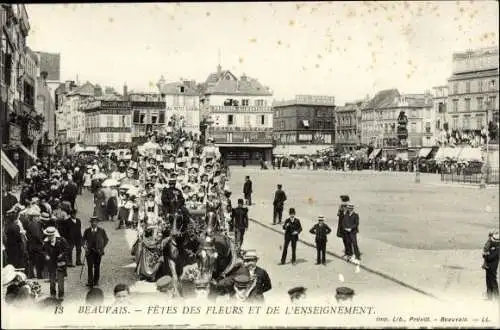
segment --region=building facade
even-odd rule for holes
[[[139,138],[139,140],[143,140],[149,132],[158,131],[162,130],[166,123],[165,108],[165,103],[160,94],[152,93],[131,93],[126,95],[127,100],[130,101],[132,118],[131,124],[131,139]]]
[[[36,100],[35,108],[37,113],[42,114],[44,117],[41,142],[38,147],[38,156],[44,155],[44,156],[52,154],[56,151],[54,149],[56,137],[56,123],[55,104],[52,92],[48,86],[46,80],[46,74],[41,71],[37,77]]]
[[[48,88],[50,91],[55,101],[55,93],[56,89],[60,86],[61,81],[60,74],[61,74],[60,65],[61,57],[59,53],[52,53],[39,51],[35,51],[36,55],[37,55],[39,60],[40,72],[45,72],[46,76],[45,80]]]
[[[258,164],[261,159],[270,161],[272,156],[273,141],[272,130],[273,124],[272,99],[272,93],[269,88],[265,87],[255,79],[250,78],[244,74],[239,78],[229,71],[218,66],[217,72],[210,74],[205,83],[200,86],[201,92],[200,104],[201,112],[209,124],[206,135],[215,138],[215,144],[229,164],[235,163]]]
[[[197,89],[195,81],[182,81],[170,83],[166,83],[164,77],[162,76],[157,86],[162,97],[165,102],[166,120],[168,122],[172,116],[183,119],[184,129],[188,132],[199,134],[200,132],[200,94]]]
[[[331,146],[335,143],[335,98],[330,96],[302,95],[298,95],[292,100],[274,102],[273,106],[274,110],[274,130],[275,146],[273,153],[279,155],[310,155]]]
[[[395,153],[398,148],[418,149],[427,144],[433,144],[427,140],[432,140],[433,133],[431,123],[432,109],[433,105],[432,100],[432,95],[428,92],[421,94],[402,94],[396,89],[390,89],[378,92],[361,110],[361,143],[374,147],[387,150],[387,154]],[[398,118],[401,112],[404,112],[408,120],[407,128],[408,132],[407,142],[407,146],[401,146],[397,134],[397,126]]]
[[[11,162],[14,167],[7,170],[2,162],[2,180],[23,179],[27,168],[35,161],[36,157],[33,151],[36,146],[37,138],[40,134],[44,119],[36,113],[34,104],[36,83],[35,83],[38,61],[26,44],[26,39],[30,30],[29,18],[25,6],[21,4],[1,4],[0,9],[0,32],[1,36],[0,53],[0,129],[2,152],[2,160],[6,159],[5,163]]]
[[[84,139],[85,145],[94,146],[105,146],[118,147],[132,142],[131,114],[132,106],[130,101],[112,101],[89,98],[79,102],[79,109],[84,115],[85,130]]]
[[[454,53],[453,56],[453,69],[451,77],[448,80],[448,108],[449,126],[452,135],[459,134],[459,135],[480,136],[481,130],[485,129],[490,122],[498,124],[499,116],[499,103],[498,96],[499,68],[498,64],[499,52],[498,46],[493,48],[485,48]]]
[[[361,144],[361,110],[367,103],[368,100],[360,100],[352,102],[348,102],[343,106],[336,107],[335,112],[335,144],[342,150],[347,151],[351,151]]]
[[[436,86],[432,88],[433,102],[433,108],[436,134],[435,132],[434,137],[436,145],[443,145],[446,135],[449,128],[448,107],[448,85],[443,85],[441,86]]]

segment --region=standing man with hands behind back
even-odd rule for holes
[[[318,223],[313,226],[310,230],[310,233],[315,235],[315,239],[317,254],[317,265],[321,264],[326,265],[326,251],[327,235],[331,233],[330,227],[324,223],[324,216],[318,216]]]
[[[292,253],[292,264],[296,264],[296,248],[298,237],[302,230],[301,224],[299,219],[295,217],[295,213],[296,213],[294,208],[289,208],[289,218],[285,220],[283,227],[285,231],[284,236],[284,244],[281,261],[281,264],[284,265],[286,261],[287,252],[289,244],[291,243]]]
[[[287,199],[287,197],[285,193],[282,189],[282,185],[278,183],[277,187],[277,191],[275,193],[273,203],[273,225],[276,224],[277,219],[280,225],[282,221],[282,215],[284,207],[284,203]]]

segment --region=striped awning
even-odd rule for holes
[[[15,178],[18,173],[18,170],[10,160],[3,150],[1,150],[1,158],[2,168],[12,177],[10,178]]]
[[[423,148],[419,150],[418,158],[419,157],[424,158],[429,157],[427,156],[431,153],[432,149],[433,148]]]
[[[369,154],[369,158],[370,160],[376,158],[380,153],[382,149],[374,149],[370,155]]]
[[[34,154],[27,148],[22,144],[19,144],[19,147],[29,156],[35,160],[36,160],[39,158]]]

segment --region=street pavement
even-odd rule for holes
[[[377,274],[402,287],[406,287],[408,292],[420,292],[441,300],[452,301],[465,297],[482,302],[485,289],[485,274],[481,268],[482,260],[481,253],[489,231],[499,227],[499,212],[498,189],[489,188],[484,190],[452,186],[439,185],[439,175],[421,174],[421,183],[414,183],[414,176],[407,173],[364,171],[359,172],[292,170],[261,170],[254,167],[232,167],[231,172],[231,185],[234,200],[242,196],[242,189],[245,175],[251,175],[254,191],[250,217],[257,223],[249,225],[255,227],[266,227],[281,233],[281,227],[272,225],[272,199],[277,184],[281,183],[288,197],[285,207],[285,216],[289,207],[295,207],[304,229],[301,239],[310,244],[314,244],[314,238],[308,232],[320,214],[325,216],[333,232],[326,247],[328,251],[337,256],[343,255],[343,244],[335,235],[337,224],[336,214],[341,194],[349,194],[360,216],[359,244],[362,254],[362,269]],[[272,249],[277,249],[283,238],[275,237]],[[310,251],[310,265],[314,262],[314,253]],[[275,252],[274,259],[279,261],[279,252]],[[342,261],[334,261],[335,269]],[[272,241],[262,240],[267,245]]]

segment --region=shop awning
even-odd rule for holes
[[[444,147],[440,147],[434,158],[437,162],[442,162],[446,160],[446,159],[457,160],[461,150],[460,148]]]
[[[374,149],[370,155],[369,158],[370,160],[376,158],[380,153],[382,149]]]
[[[482,162],[483,160],[483,154],[481,150],[481,148],[465,147],[463,148],[462,148],[458,157],[459,162],[460,161],[475,161]]]
[[[27,148],[22,144],[19,144],[19,147],[29,156],[35,160],[36,160],[39,158],[34,154]]]
[[[303,127],[308,128],[309,128],[309,120],[302,120]]]
[[[401,152],[397,154],[395,158],[397,160],[408,161],[409,159],[408,152]]]
[[[432,151],[432,148],[423,148],[419,150],[419,152],[418,157],[425,158],[427,158]]]
[[[11,177],[11,178],[15,178],[18,173],[18,170],[10,160],[3,150],[1,150],[1,160],[2,166],[7,172]]]

